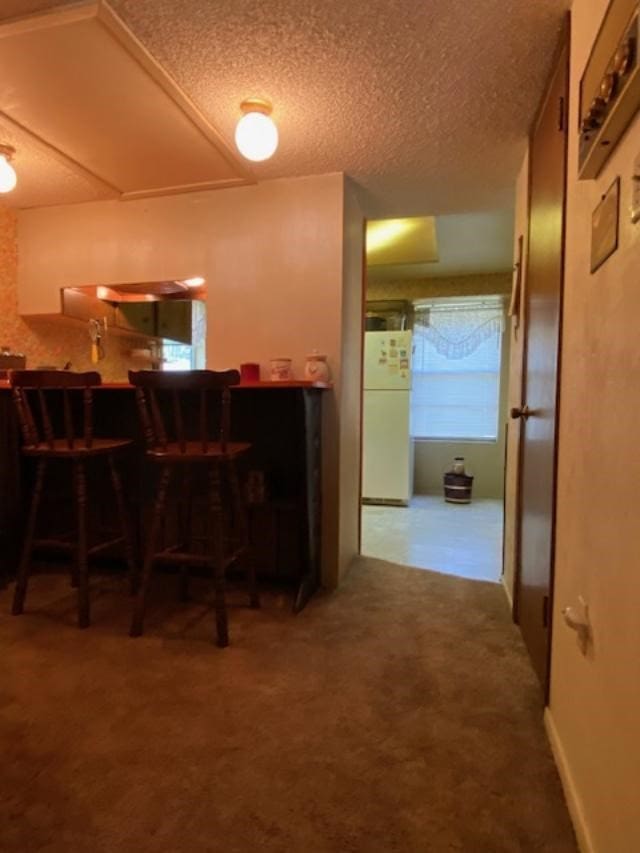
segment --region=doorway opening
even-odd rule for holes
[[[365,300],[363,384],[362,554],[395,563],[499,583],[503,566],[504,477],[510,340],[506,305],[512,282],[511,267],[502,272],[443,275],[418,265],[419,270],[404,268],[405,279],[399,279],[392,265],[371,264],[368,252],[365,280]],[[507,229],[506,257],[510,257],[512,238]]]

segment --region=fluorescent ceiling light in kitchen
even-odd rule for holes
[[[434,216],[395,219],[371,220],[367,221],[366,248],[368,265],[413,264],[435,262],[439,260]]]

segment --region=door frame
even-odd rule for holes
[[[553,619],[555,575],[559,434],[561,403],[561,387],[563,352],[564,301],[566,254],[566,239],[569,123],[571,90],[571,12],[567,11],[558,44],[554,53],[550,71],[545,83],[544,92],[532,123],[528,137],[529,149],[549,97],[551,85],[558,70],[562,53],[566,48],[566,78],[565,101],[560,116],[564,131],[564,148],[563,155],[565,164],[562,209],[561,266],[558,318],[558,340],[555,397],[552,501],[551,506],[551,537],[548,600],[548,639],[545,682],[542,686],[545,706],[548,705],[551,667],[551,653],[553,641]],[[521,427],[518,446],[515,541],[515,564],[512,613],[514,622],[519,624],[519,607],[522,566],[523,480],[524,431]],[[527,234],[524,286],[524,307],[521,396],[521,407],[526,402],[527,390],[527,368],[529,341],[528,328],[529,271],[530,253],[532,190],[532,171],[530,160],[528,169]]]
[[[364,424],[364,353],[366,306],[367,282],[367,254],[366,250],[367,218],[363,216],[362,229],[362,259],[361,282],[361,319],[360,342],[360,419],[359,428],[360,432],[359,449],[358,484],[358,508],[357,551],[358,555],[362,555],[362,517],[363,475],[363,458],[364,436],[363,432]]]

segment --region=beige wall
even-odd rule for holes
[[[512,320],[510,326],[510,352],[508,398],[506,410],[506,461],[503,583],[510,602],[513,602],[513,595],[517,554],[517,530],[520,438],[520,421],[508,419],[508,413],[512,407],[520,407],[522,403],[523,371],[524,314],[526,281],[526,265],[528,236],[529,156],[526,152],[517,180],[514,227],[514,264],[517,260],[519,236],[523,236],[523,255],[519,318],[517,322]]]
[[[503,338],[503,354],[501,375],[500,424],[498,442],[453,442],[422,440],[414,441],[414,494],[442,494],[442,473],[450,469],[453,456],[461,455],[466,458],[468,470],[475,476],[473,493],[477,497],[502,498],[504,490],[505,429],[507,398],[510,336],[508,332]],[[399,299],[413,301],[421,299],[454,296],[510,294],[512,278],[510,273],[494,273],[409,280],[380,282],[371,281],[367,282],[367,300]]]
[[[127,202],[112,201],[21,211],[19,218],[20,262],[19,277],[21,311],[31,313],[57,311],[57,292],[61,286],[100,281],[128,281],[205,276],[208,283],[208,366],[215,368],[237,366],[243,361],[259,361],[266,376],[269,358],[291,356],[295,376],[302,377],[306,353],[315,348],[327,354],[336,387],[324,397],[323,489],[325,510],[323,521],[323,573],[326,584],[334,584],[354,553],[352,532],[347,521],[339,528],[340,482],[340,425],[342,396],[343,282],[353,276],[352,262],[345,263],[343,175],[337,175],[270,181],[248,187]]]
[[[86,326],[72,321],[53,322],[38,320],[26,321],[18,315],[18,293],[17,280],[18,266],[17,217],[16,212],[0,204],[0,346],[6,346],[27,356],[27,366],[52,365],[60,368],[70,361],[74,370],[84,370],[95,369],[90,360],[90,341]],[[126,338],[117,338],[107,335],[105,343],[106,357],[97,366],[104,379],[120,379],[126,375],[127,363],[126,353],[131,347],[131,341]]]
[[[458,441],[418,440],[414,441],[414,494],[443,494],[443,473],[451,469],[452,461],[455,456],[463,456],[465,460],[465,470],[474,475],[473,494],[475,498],[502,499],[504,492],[505,462],[506,412],[509,383],[509,348],[510,340],[509,323],[503,333],[500,386],[499,423],[498,440],[493,442],[468,442]]]
[[[208,360],[211,367],[237,366],[243,360],[260,361],[264,376],[268,375],[269,358],[291,356],[295,376],[302,377],[306,352],[315,347],[328,353],[330,365],[340,367],[340,303],[342,284],[342,216],[343,176],[337,174],[322,177],[271,181],[249,187],[169,196],[129,202],[109,201],[26,210],[19,213],[19,304],[22,315],[59,312],[59,287],[106,281],[141,281],[204,275],[208,283]]]
[[[640,116],[636,118],[599,177],[593,181],[577,182],[577,116],[579,79],[608,0],[575,0],[573,7],[568,205],[559,445],[557,534],[550,703],[547,722],[584,849],[605,853],[627,853],[640,849],[640,568],[638,520],[640,389],[640,351],[638,332],[640,313],[640,226],[629,223],[632,164],[640,149]],[[611,181],[621,176],[620,245],[616,253],[592,276],[589,271],[591,213]],[[580,653],[575,634],[564,625],[561,608],[576,604],[582,594],[589,605],[594,642],[586,657]]]

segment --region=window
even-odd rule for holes
[[[191,335],[192,341],[191,345],[169,340],[163,340],[161,344],[162,369],[166,371],[182,371],[196,369],[204,369],[206,365],[206,309],[204,303],[199,300],[191,300]]]
[[[496,440],[498,435],[501,351],[504,314],[502,299],[498,297],[475,297],[462,299],[444,299],[416,305],[411,400],[411,432],[414,437],[433,439]]]
[[[163,360],[162,369],[165,371],[187,371],[193,369],[193,358],[192,347],[189,345],[163,341],[162,346],[162,356]]]

